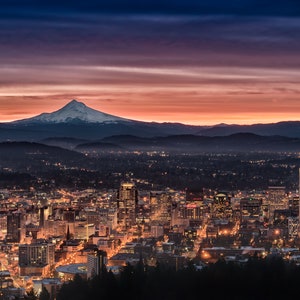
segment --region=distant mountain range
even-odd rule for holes
[[[32,153],[37,159],[40,155],[63,158],[67,160],[80,158],[78,155],[83,153],[98,154],[109,152],[158,151],[163,151],[171,153],[184,153],[189,154],[212,153],[224,153],[233,152],[237,153],[248,152],[300,152],[300,139],[280,136],[261,136],[250,133],[240,133],[227,136],[218,136],[214,137],[190,135],[174,135],[163,137],[141,137],[129,135],[123,135],[107,137],[96,141],[87,141],[76,139],[54,138],[42,140],[40,143],[30,142],[0,142],[0,162],[4,159],[14,159],[14,157],[19,157]]]
[[[213,126],[197,126],[175,123],[144,122],[118,117],[89,108],[84,103],[73,100],[62,108],[52,113],[44,113],[32,118],[25,119],[0,124],[0,142],[33,142],[75,150],[80,152],[85,151],[95,151],[123,149],[131,150],[135,148],[140,149],[166,150],[170,149],[198,151],[217,151],[221,150],[230,151],[234,150],[243,151],[256,151],[272,149],[276,151],[300,151],[300,121],[283,122],[264,124],[242,125],[234,125],[220,124]]]
[[[239,133],[234,135],[213,137],[189,135],[175,135],[164,137],[142,138],[143,137],[121,135],[123,136],[114,136],[105,138],[98,142],[78,144],[73,150],[92,153],[110,150],[117,150],[132,151],[136,150],[145,151],[164,151],[176,153],[196,153],[213,152],[217,153],[224,152],[249,152],[266,151],[278,152],[289,151],[296,152],[300,151],[300,139],[278,136],[261,136],[249,133]]]

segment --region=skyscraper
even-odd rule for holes
[[[118,221],[119,225],[124,227],[125,229],[135,225],[136,221],[136,210],[138,199],[138,192],[134,183],[132,182],[122,182],[119,189],[117,203],[118,203],[117,208],[118,206]]]
[[[6,238],[7,242],[17,243],[21,242],[22,239],[25,235],[25,218],[24,214],[20,211],[12,211],[14,212],[10,212],[7,216],[7,233]]]

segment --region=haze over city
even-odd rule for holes
[[[16,1],[1,1],[0,20],[0,65],[2,71],[0,77],[0,123],[32,117],[44,112],[52,112],[60,108],[72,99],[76,99],[97,110],[125,118],[144,121],[171,122],[200,125],[211,125],[220,123],[249,124],[299,120],[300,103],[299,98],[299,70],[300,30],[299,7],[295,1],[249,1],[226,3],[222,1],[148,1],[84,1],[42,1]]]

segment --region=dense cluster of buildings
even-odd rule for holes
[[[158,262],[166,264],[176,269],[182,268],[192,259],[198,267],[222,258],[241,263],[252,255],[282,255],[286,259],[297,260],[300,254],[299,245],[299,192],[291,192],[280,186],[271,186],[265,191],[238,192],[216,191],[205,189],[189,189],[182,191],[171,190],[149,191],[139,190],[136,181],[120,182],[120,188],[116,190],[104,191],[93,190],[75,191],[62,190],[49,193],[42,193],[34,190],[26,191],[0,191],[0,256],[1,268],[0,277],[1,298],[6,299],[14,295],[20,297],[32,288],[39,292],[46,286],[53,299],[62,282],[72,279],[75,274],[90,278],[102,272],[104,267],[117,274],[127,263],[134,264],[142,259],[144,263],[155,266]]]

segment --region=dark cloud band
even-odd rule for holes
[[[95,0],[85,0],[87,1],[75,0],[70,1],[64,0],[45,0],[41,1],[37,0],[1,0],[1,7],[2,13],[13,13],[25,14],[29,12],[34,13],[44,12],[69,13],[79,12],[106,13],[153,13],[176,14],[217,14],[246,15],[269,16],[300,16],[300,8],[299,1],[295,0],[251,0],[235,1],[213,0],[148,0]]]

